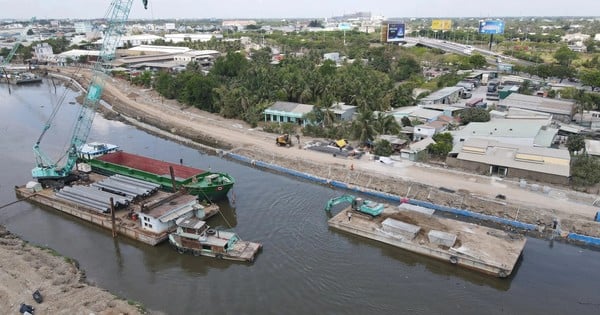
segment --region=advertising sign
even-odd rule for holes
[[[341,30],[351,30],[352,28],[352,24],[350,23],[339,23],[338,25],[338,29]]]
[[[485,20],[487,21],[480,21],[479,24],[479,33],[484,34],[500,34],[504,33],[504,21],[494,20],[496,21],[489,20]]]
[[[403,40],[405,35],[405,24],[401,23],[388,23],[387,32],[387,42],[399,42]]]
[[[432,20],[432,27],[431,25],[432,30],[439,30],[446,31],[451,29],[452,25],[452,21],[450,20]]]

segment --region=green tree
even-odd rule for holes
[[[460,114],[460,116],[461,124],[465,125],[471,122],[486,122],[490,120],[490,115],[488,111],[484,109],[480,108],[465,108]]]
[[[600,70],[596,69],[586,69],[581,71],[580,76],[581,83],[585,86],[589,86],[594,90],[598,87],[600,87]]]
[[[229,53],[224,57],[219,57],[215,62],[211,70],[211,74],[224,77],[231,78],[236,77],[245,70],[248,65],[248,61],[246,59],[242,54],[238,53]]]
[[[393,152],[393,148],[390,142],[384,139],[383,139],[376,141],[374,144],[374,154],[380,156],[390,156]]]
[[[364,110],[359,113],[357,119],[352,122],[351,131],[354,139],[358,139],[361,143],[365,143],[374,139],[376,132],[373,126],[373,112],[369,110]]]
[[[469,62],[473,67],[474,68],[480,68],[484,67],[487,63],[487,61],[483,55],[479,54],[474,54],[469,57]]]
[[[409,55],[401,55],[397,60],[392,70],[392,79],[395,81],[402,81],[411,78],[412,76],[421,75],[421,67],[418,61],[413,57]]]
[[[379,112],[376,116],[374,124],[374,127],[377,132],[382,135],[394,135],[398,134],[402,130],[400,126],[393,115],[389,115],[381,112]]]
[[[596,158],[593,157],[586,154],[581,154],[583,155],[576,156],[572,158],[571,169],[571,176],[572,184],[576,187],[587,187],[592,186],[600,182],[600,161]]]
[[[135,84],[136,85],[140,85],[144,87],[148,87],[152,86],[152,72],[150,71],[145,71],[136,76],[132,78],[131,79],[131,83]]]
[[[80,55],[78,58],[78,63],[82,64],[87,63],[88,57],[89,56],[84,55]]]
[[[321,22],[317,20],[311,20],[309,23],[308,27],[323,28],[323,26]]]
[[[412,126],[412,124],[409,117],[408,116],[404,116],[403,118],[402,116],[401,122],[403,127],[407,127],[408,125],[408,127]]]
[[[158,74],[153,83],[154,89],[160,94],[168,99],[173,99],[177,98],[178,92],[175,86],[176,81],[171,74],[166,72],[162,71],[158,73]]]
[[[573,60],[577,59],[577,53],[568,48],[566,45],[562,45],[554,54],[553,56],[561,66],[570,66]]]
[[[573,154],[582,150],[585,149],[585,141],[583,135],[577,134],[573,134],[575,135],[570,135],[567,139],[566,145],[570,153]]]
[[[430,154],[439,158],[445,158],[448,154],[448,153],[452,151],[453,145],[453,138],[451,134],[446,132],[447,133],[440,133],[436,134],[432,137],[436,144],[430,144],[427,148]]]

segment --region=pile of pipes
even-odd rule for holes
[[[77,185],[73,186],[66,186],[56,193],[57,197],[77,203],[86,206],[91,209],[104,213],[110,213],[110,200],[112,197],[115,208],[124,208],[137,198],[149,196],[158,190],[161,185],[150,183],[121,175],[114,175],[99,182],[94,183],[90,186]]]
[[[135,199],[142,197],[147,197],[155,193],[160,187],[160,185],[117,174],[98,182],[92,184],[92,186],[104,191]]]

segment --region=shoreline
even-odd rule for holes
[[[121,79],[107,78],[103,100],[111,105],[110,109],[102,108],[101,112],[109,119],[118,119],[156,135],[199,149],[227,157],[229,151],[252,160],[261,161],[295,171],[310,174],[318,174],[327,180],[341,182],[351,187],[361,187],[389,194],[430,202],[444,206],[465,209],[478,213],[540,226],[545,230],[551,228],[556,219],[564,231],[562,236],[566,238],[567,232],[600,237],[600,223],[593,221],[596,208],[586,203],[594,200],[593,196],[560,187],[552,187],[551,193],[521,189],[515,180],[501,179],[433,166],[403,161],[393,163],[398,165],[390,166],[370,161],[367,156],[357,160],[336,158],[324,153],[301,149],[296,142],[294,147],[288,148],[275,146],[273,142],[276,135],[249,128],[245,122],[228,119],[179,104],[176,100],[166,100],[150,89],[143,89]],[[60,68],[59,73],[81,84],[83,79],[89,79],[90,71],[85,71],[74,78],[68,76],[70,69]],[[494,197],[499,192],[510,191],[506,200],[499,200]],[[425,180],[410,180],[416,174]],[[313,139],[302,137],[303,142]],[[519,199],[510,198],[519,194]],[[435,186],[432,180],[437,181]]]
[[[77,261],[71,258],[63,256],[51,249],[31,244],[8,231],[4,226],[0,225],[0,308],[7,313],[18,313],[21,303],[33,306],[38,314],[66,313],[73,314],[102,314],[106,315],[117,314],[146,314],[146,310],[139,303],[119,297],[101,288],[87,282],[84,270],[80,269]],[[32,293],[38,289],[43,297],[43,302],[39,304],[33,300]]]

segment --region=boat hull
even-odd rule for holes
[[[111,175],[118,174],[131,177],[161,185],[162,189],[169,191],[175,191],[181,189],[186,189],[187,193],[198,196],[199,199],[213,201],[225,199],[229,191],[233,186],[235,182],[231,176],[225,173],[210,172],[173,163],[166,162],[128,153],[121,151],[111,153],[92,159],[86,159],[85,162],[89,164],[93,171],[105,175]],[[173,173],[174,181],[171,177],[171,169]]]
[[[228,260],[248,262],[250,263],[254,262],[256,256],[262,248],[262,244],[251,242],[238,240],[231,251],[217,251],[210,249],[203,248],[202,244],[196,240],[189,240],[186,242],[184,237],[181,236],[176,233],[171,233],[169,236],[169,243],[181,254],[189,253],[195,256],[204,256]],[[187,246],[183,245],[185,243],[189,244]],[[196,245],[189,245],[194,244]]]

